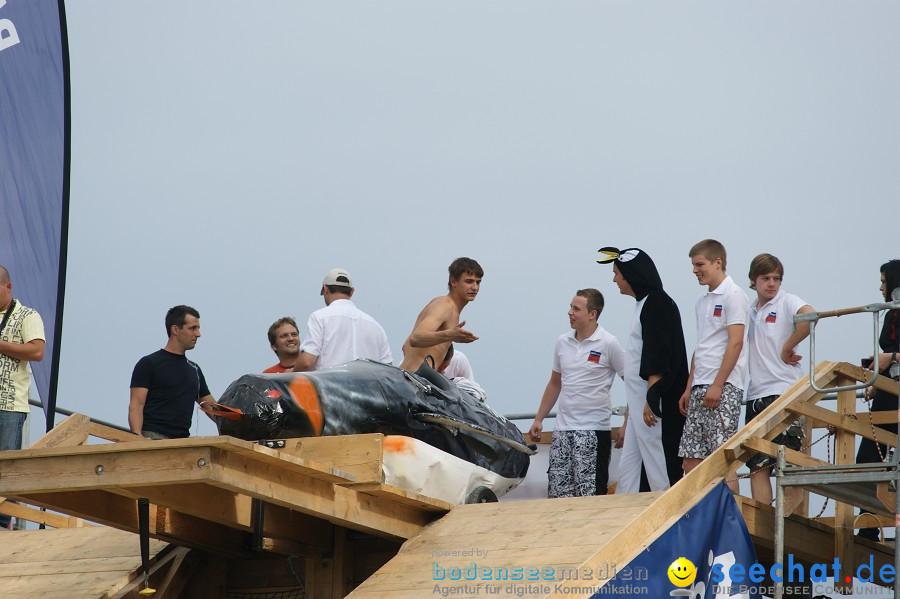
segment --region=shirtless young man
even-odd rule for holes
[[[442,363],[451,343],[471,343],[479,338],[463,328],[465,321],[460,322],[460,313],[467,304],[476,298],[483,275],[483,268],[474,260],[463,256],[453,261],[449,267],[449,294],[432,299],[418,316],[412,332],[404,343],[402,350],[405,357],[399,366],[404,369],[414,371],[419,367],[428,355],[432,356],[435,367]]]

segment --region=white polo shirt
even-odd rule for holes
[[[798,296],[785,292],[781,288],[774,298],[761,307],[757,307],[756,302],[750,309],[750,322],[748,339],[749,349],[749,370],[750,380],[747,392],[747,399],[754,399],[774,395],[780,395],[804,375],[804,370],[802,364],[792,365],[785,364],[781,358],[781,351],[787,339],[793,332],[793,316],[807,303]]]
[[[726,381],[739,389],[744,389],[747,372],[748,356],[747,338],[748,334],[749,302],[747,294],[728,276],[715,290],[709,291],[700,297],[696,303],[697,343],[694,353],[694,370],[693,385],[708,385],[714,382],[724,356],[728,341],[728,325],[744,324],[743,338],[744,342],[738,361]]]
[[[301,344],[300,350],[318,357],[315,367],[318,370],[346,363],[359,358],[366,358],[388,364],[392,363],[392,355],[384,329],[372,317],[358,309],[349,299],[337,299],[327,306],[312,313],[308,319],[306,336]]]
[[[610,430],[611,404],[610,389],[616,375],[624,376],[624,350],[616,338],[599,326],[591,337],[580,342],[576,340],[574,330],[560,336],[557,340],[554,354],[553,371],[560,373],[562,385],[556,406],[555,430]]]

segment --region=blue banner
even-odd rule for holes
[[[754,584],[744,577],[741,583],[733,583],[729,575],[742,571],[747,573],[756,561],[754,546],[739,508],[726,484],[722,482],[668,530],[591,597],[598,599],[635,597],[634,586],[641,586],[641,596],[658,598],[669,597],[687,597],[693,599],[760,599],[759,584]],[[634,572],[643,573],[635,579]]]
[[[0,204],[0,263],[9,270],[15,298],[40,313],[45,325],[46,347],[43,361],[31,364],[38,392],[44,407],[48,430],[52,427],[59,348],[65,268],[65,253],[68,206],[69,120],[68,60],[63,0],[0,0]]]

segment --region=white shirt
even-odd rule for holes
[[[743,346],[737,362],[726,381],[739,389],[744,389],[748,362],[747,328],[749,313],[749,300],[746,293],[728,276],[715,290],[709,291],[698,299],[696,305],[697,343],[694,353],[694,374],[692,385],[708,385],[713,383],[720,367],[728,342],[728,326],[738,324],[744,325]]]
[[[627,340],[625,349],[627,357],[624,368],[624,380],[626,387],[626,403],[630,410],[641,410],[631,415],[642,419],[643,405],[646,405],[648,382],[640,377],[640,373],[643,345],[642,324],[640,318],[644,305],[648,296],[646,296],[637,302],[632,321],[631,329]]]
[[[749,349],[749,368],[750,380],[747,393],[747,399],[756,399],[773,395],[780,395],[804,375],[802,364],[792,365],[785,364],[781,358],[781,351],[787,339],[793,332],[793,315],[807,303],[797,296],[780,290],[775,297],[759,308],[755,303],[750,310],[750,322],[748,339]]]
[[[392,363],[392,355],[384,329],[370,316],[360,310],[348,299],[337,299],[327,306],[312,313],[307,322],[307,334],[301,344],[300,350],[318,357],[315,367],[318,370],[346,363],[362,357],[388,364]]]
[[[448,379],[457,378],[465,378],[474,381],[475,378],[471,367],[466,355],[454,347],[454,353],[448,366],[443,373]]]
[[[611,404],[610,389],[616,375],[624,376],[624,350],[616,338],[598,325],[596,332],[583,341],[576,341],[574,330],[560,336],[557,340],[554,354],[553,371],[560,373],[562,385],[557,403],[557,413],[554,430],[610,430]]]

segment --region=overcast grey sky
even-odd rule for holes
[[[215,397],[240,375],[275,363],[265,337],[268,324],[285,314],[302,321],[323,304],[317,290],[326,270],[340,265],[354,274],[357,304],[382,322],[399,363],[401,346],[423,304],[446,290],[446,266],[459,255],[475,257],[486,271],[481,293],[462,315],[480,340],[464,349],[493,406],[505,413],[535,410],[550,371],[554,339],[568,329],[567,306],[576,288],[595,286],[608,297],[600,324],[624,339],[635,302],[617,293],[610,267],[594,263],[600,246],[641,247],[654,258],[669,292],[680,306],[691,352],[694,340],[693,303],[700,293],[686,253],[695,241],[714,236],[728,247],[728,272],[743,286],[751,257],[766,250],[786,262],[785,287],[822,310],[879,301],[879,264],[899,254],[896,216],[900,186],[900,3],[885,1],[747,2],[476,2],[94,1],[67,3],[72,83],[72,153],[69,264],[59,395],[60,406],[125,425],[130,375],[135,361],[165,344],[164,312],[175,303],[200,309],[203,337],[190,357],[201,365]],[[871,351],[870,320],[862,316],[830,321],[820,329],[819,358],[852,361]],[[213,435],[215,428],[204,416],[192,432]],[[622,383],[614,386],[614,402],[624,404]]]

